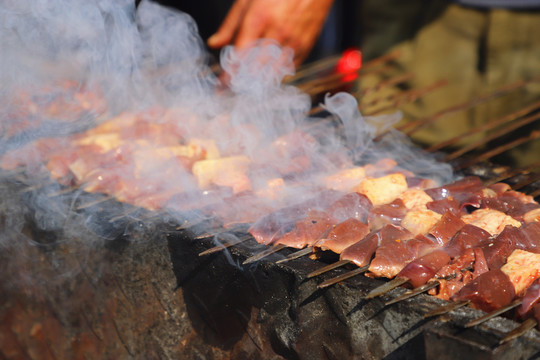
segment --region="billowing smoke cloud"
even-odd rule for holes
[[[139,215],[132,205],[188,217],[190,208],[210,208],[222,215],[225,207],[230,221],[243,221],[241,209],[254,206],[230,199],[246,190],[254,193],[266,211],[306,199],[324,187],[324,177],[360,162],[374,162],[383,157],[395,158],[401,167],[424,176],[446,181],[452,176],[449,166],[440,164],[411,147],[405,137],[391,132],[381,142],[373,143],[373,137],[377,130],[385,129],[399,117],[363,118],[353,97],[345,93],[327,97],[325,109],[339,119],[341,125],[336,127],[329,121],[310,119],[305,115],[311,106],[310,97],[293,87],[281,84],[283,78],[294,73],[291,51],[269,41],[261,41],[245,51],[228,47],[223,51],[221,67],[227,74],[229,87],[224,87],[208,65],[209,57],[197,32],[196,23],[187,15],[144,0],[136,9],[133,0],[4,0],[0,6],[0,113],[2,166],[10,171],[4,171],[4,183],[21,190],[15,194],[2,184],[4,195],[1,246],[9,248],[33,241],[23,229],[23,220],[31,216],[39,230],[71,232],[82,227],[91,230],[103,239],[110,239],[125,231],[125,221],[108,221],[112,218],[137,220]],[[92,155],[92,146],[74,134],[111,120],[128,125],[119,131],[120,137],[101,138],[99,155]],[[91,189],[116,197],[122,204],[80,208]],[[212,175],[202,162],[198,168],[205,177],[197,176],[193,160],[229,159]],[[154,125],[171,129],[168,134],[153,135]],[[70,151],[74,140],[78,141],[80,153]],[[62,158],[70,158],[71,162],[63,167]],[[174,135],[178,137],[177,144],[169,146]],[[77,241],[88,239],[78,231]],[[13,171],[21,171],[23,181]],[[51,155],[59,165],[52,166]],[[13,206],[21,207],[16,211],[8,211]]]

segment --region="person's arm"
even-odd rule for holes
[[[213,48],[218,48],[231,44],[241,48],[245,47],[256,39],[269,38],[278,41],[281,45],[292,48],[295,52],[295,65],[301,64],[309,54],[321,31],[334,0],[236,0],[217,32],[208,39],[208,45]]]

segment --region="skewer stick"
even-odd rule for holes
[[[379,98],[372,101],[368,103],[359,105],[359,110],[369,106],[375,106],[382,101],[393,101],[393,103],[389,105],[375,109],[370,112],[361,112],[366,116],[373,116],[381,113],[387,111],[395,110],[401,106],[401,105],[413,102],[418,99],[424,95],[433,91],[447,84],[447,80],[443,80],[435,82],[434,84],[422,89],[415,89],[402,92],[391,95],[385,98]]]
[[[110,201],[116,199],[113,197],[104,197],[104,198],[91,202],[84,204],[81,205],[76,208],[76,210],[81,210],[98,205],[102,203]]]
[[[492,157],[514,148],[525,143],[532,141],[536,139],[540,138],[540,131],[534,130],[527,136],[522,137],[508,143],[495,148],[483,154],[476,156],[472,159],[456,166],[455,167],[456,170],[460,170],[469,167],[482,161],[486,161]]]
[[[68,187],[47,195],[48,198],[51,198],[64,195],[69,193],[72,192],[80,190],[79,188],[75,187]]]
[[[391,290],[404,284],[409,281],[409,278],[401,277],[395,277],[395,278],[388,282],[370,291],[365,297],[366,300],[369,299],[377,297],[385,294]]]
[[[404,293],[404,294],[385,303],[385,305],[390,305],[409,298],[413,297],[429,290],[436,287],[440,285],[440,280],[444,279],[445,280],[449,280],[453,279],[458,275],[455,273],[444,277],[440,279],[437,279],[430,281],[423,285],[411,290]],[[466,270],[467,268],[462,270]]]
[[[303,256],[308,255],[312,253],[314,249],[313,247],[307,247],[305,248],[300,250],[292,253],[287,256],[286,258],[276,261],[276,264],[282,263],[299,258]]]
[[[206,231],[198,235],[193,236],[192,239],[197,240],[205,239],[207,238],[214,237],[218,237],[223,234],[230,233],[231,231],[226,229],[218,228],[220,229],[215,229],[216,231],[214,232]],[[178,227],[177,230],[181,230],[186,228]]]
[[[20,190],[20,193],[25,193],[30,192],[44,188],[48,186],[51,186],[57,184],[57,183],[50,181],[52,182],[43,183],[31,186],[29,186],[25,188]]]
[[[519,175],[523,175],[521,174],[527,173],[536,168],[540,167],[540,161],[538,161],[531,164],[525,166],[521,168],[514,169],[510,169],[510,168],[507,170],[502,174],[495,178],[489,179],[485,181],[484,180],[484,185],[488,186],[502,181],[513,177]]]
[[[384,88],[398,84],[414,78],[415,74],[411,72],[402,74],[381,82],[374,86],[358,91],[353,94],[356,97],[362,97],[374,92],[378,91]]]
[[[242,265],[244,265],[252,263],[260,260],[264,258],[287,247],[286,245],[282,244],[278,244],[250,257],[243,262]]]
[[[517,338],[521,336],[527,332],[528,331],[532,329],[537,325],[537,321],[533,318],[529,318],[522,323],[517,327],[509,332],[499,343],[499,345],[501,345],[507,342]]]
[[[530,176],[514,185],[511,187],[515,190],[521,189],[522,188],[539,180],[540,180],[540,174],[538,173],[534,174],[531,174]]]
[[[202,224],[211,220],[215,219],[215,217],[210,216],[212,217],[203,217],[199,219],[196,221],[190,222],[189,220],[185,220],[183,224],[176,227],[175,229],[178,230],[185,230]],[[228,228],[221,232],[219,233],[229,233],[235,231],[240,227],[234,226],[235,227]]]
[[[253,237],[249,236],[244,236],[246,237],[239,238],[236,240],[232,241],[228,241],[221,244],[213,247],[202,252],[197,255],[199,256],[203,256],[218,252],[247,241],[251,239]]]
[[[426,292],[431,289],[437,287],[441,283],[437,280],[434,281],[431,281],[423,285],[412,290],[408,291],[402,295],[391,300],[385,303],[386,306],[405,300],[420,294]]]
[[[496,139],[532,122],[538,120],[540,117],[540,113],[536,113],[536,114],[529,116],[506,127],[480,139],[479,141],[472,143],[457,150],[445,157],[445,161],[449,161],[459,157],[468,152],[472,151],[480,146],[485,144],[492,140]]]
[[[470,321],[466,324],[465,325],[466,328],[472,327],[478,325],[495,317],[518,306],[522,303],[521,299],[516,299],[518,300],[515,300],[511,303],[484,315],[474,320]]]
[[[333,278],[327,280],[319,284],[318,287],[320,289],[325,288],[338,283],[345,280],[353,277],[363,273],[367,271],[369,267],[369,263],[368,265],[363,266]]]
[[[466,300],[464,301],[460,301],[452,302],[449,304],[442,306],[439,307],[429,312],[424,315],[424,318],[427,318],[445,314],[449,312],[467,305],[471,302],[470,300]]]
[[[539,195],[540,197],[540,189],[537,189],[537,190],[529,194],[531,196],[534,198],[538,197]]]
[[[424,127],[431,124],[444,117],[470,108],[498,97],[522,87],[532,82],[539,81],[540,77],[526,81],[521,80],[501,87],[490,93],[480,96],[476,98],[440,111],[432,115],[413,121],[407,123],[401,126],[396,128],[409,136]],[[377,141],[386,133],[383,133],[376,138]]]
[[[352,262],[353,261],[347,260],[340,260],[332,264],[330,264],[308,274],[306,278],[311,278],[320,275],[324,273],[343,266]]]
[[[113,217],[109,219],[109,222],[112,223],[122,219],[140,210],[140,208],[137,208],[135,207],[119,215]]]
[[[427,148],[426,151],[431,152],[437,151],[446,147],[453,145],[465,137],[485,131],[493,129],[500,125],[513,121],[532,112],[540,108],[540,101],[536,101],[536,102],[532,104],[500,118],[493,121],[488,122],[482,125],[469,130],[465,133],[447,140],[433,145]]]

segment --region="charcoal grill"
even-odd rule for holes
[[[199,240],[197,235],[221,228],[217,218],[186,219],[186,223],[176,223],[182,214],[155,213],[73,189],[63,190],[54,184],[41,186],[24,174],[2,171],[2,202],[11,204],[12,213],[0,216],[7,237],[10,226],[16,225],[35,242],[32,246],[22,241],[20,247],[10,248],[1,254],[0,268],[8,280],[0,282],[4,300],[0,306],[0,354],[4,358],[56,359],[61,358],[302,359],[447,359],[464,358],[487,359],[530,359],[540,357],[540,332],[533,330],[507,344],[498,345],[500,339],[518,324],[510,319],[498,317],[476,327],[465,329],[462,325],[482,314],[478,310],[462,308],[440,317],[423,319],[425,313],[443,304],[442,300],[423,295],[386,307],[384,301],[403,293],[403,289],[394,289],[382,298],[362,300],[368,291],[384,281],[358,276],[330,288],[317,289],[319,282],[347,271],[339,268],[319,278],[306,279],[306,275],[335,258],[312,260],[305,257],[283,264],[274,263],[292,250],[271,255],[254,264],[242,265],[245,260],[266,248],[251,239],[206,256],[197,255],[219,244],[211,236]],[[468,175],[477,175],[487,182],[504,180],[518,189],[534,196],[540,196],[539,162],[517,170],[488,162],[492,157],[517,144],[512,143],[482,150],[485,142],[481,141],[466,150],[454,149],[455,139],[428,147],[427,151],[452,150],[445,158]],[[329,71],[337,59],[331,58],[305,69],[289,81],[306,90],[316,102],[323,92],[347,88],[348,84]],[[76,230],[64,230],[60,214],[41,214],[32,194],[53,190],[64,197],[63,205],[78,208],[80,213],[92,208],[103,209],[90,221],[84,216],[72,220],[79,225]],[[495,92],[402,127],[409,136],[424,124],[489,100],[526,84],[522,82],[499,89]],[[443,86],[443,80],[425,89],[416,89],[370,102],[380,107],[371,114],[393,110]],[[535,121],[538,103],[496,120],[513,128]],[[367,64],[360,74],[384,70],[394,54]],[[406,75],[379,83],[372,92],[397,84],[411,76]],[[246,238],[246,226],[226,231],[230,238]],[[58,223],[56,230],[40,231],[39,221]],[[34,277],[31,289],[24,286],[28,273]],[[532,141],[539,136],[534,133],[523,141]],[[329,121],[324,115],[313,121]],[[319,114],[321,109],[314,107],[313,114]],[[19,218],[18,224],[8,223]]]

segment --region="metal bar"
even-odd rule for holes
[[[375,86],[358,91],[353,94],[355,97],[364,96],[369,94],[380,90],[386,87],[395,85],[414,78],[415,74],[413,73],[408,73],[399,75],[381,82],[376,85]]]
[[[536,113],[521,120],[511,124],[505,128],[492,133],[478,141],[463,147],[453,152],[445,157],[445,161],[450,161],[465,154],[466,153],[471,151],[480,146],[509,133],[514,130],[531,123],[539,119],[540,117],[540,113]]]
[[[537,181],[540,180],[540,173],[534,173],[536,174],[531,174],[525,179],[517,183],[512,186],[513,189],[516,190],[520,189]]]
[[[244,265],[252,263],[260,260],[264,258],[287,247],[287,246],[282,244],[278,244],[259,253],[252,256],[245,260],[242,264]]]
[[[235,241],[228,241],[221,244],[208,249],[198,254],[198,256],[203,256],[218,252],[240,244],[249,240],[253,238],[250,236],[244,236],[246,237],[239,238]]]
[[[299,258],[303,256],[309,255],[309,254],[313,253],[314,248],[312,247],[307,247],[305,248],[290,254],[284,259],[283,259],[276,261],[276,264],[285,262]]]
[[[371,101],[371,102],[359,105],[359,111],[369,106],[374,106],[383,101],[388,101],[395,100],[392,104],[386,106],[372,111],[368,113],[363,113],[363,115],[368,116],[374,116],[383,112],[388,111],[394,110],[404,104],[416,101],[418,99],[424,95],[429,93],[447,84],[447,80],[440,80],[429,86],[425,88],[421,89],[414,89],[394,94],[389,96],[385,98],[379,98]]]
[[[395,277],[395,278],[388,282],[372,290],[366,295],[365,299],[369,299],[381,296],[394,289],[408,282],[409,280],[408,278],[400,277]]]
[[[440,111],[432,115],[413,121],[407,123],[396,128],[399,130],[410,136],[418,130],[448,115],[471,108],[475,106],[493,99],[520,88],[532,82],[539,81],[540,77],[537,77],[530,80],[522,80],[502,86],[494,91],[476,98]]]
[[[347,264],[352,263],[352,261],[348,260],[340,260],[332,264],[330,264],[308,274],[306,278],[311,278],[322,274],[332,270],[343,266]]]
[[[425,314],[424,317],[425,318],[441,315],[448,313],[454,310],[467,305],[470,303],[470,299],[465,301],[460,301],[452,302],[449,304],[441,306]]]
[[[479,162],[487,160],[492,157],[514,148],[525,143],[532,141],[540,137],[540,131],[536,130],[532,131],[530,135],[523,137],[517,139],[508,143],[495,148],[470,160],[461,164],[455,166],[455,170],[460,170],[478,163]]]
[[[511,178],[515,176],[524,174],[536,168],[540,167],[540,161],[538,161],[533,163],[517,169],[508,169],[502,174],[495,178],[489,179],[485,181],[484,182],[485,185],[491,185],[502,181]]]
[[[466,137],[471,136],[480,132],[490,130],[498,126],[515,120],[531,112],[540,108],[540,101],[537,102],[516,111],[493,121],[491,121],[468,131],[450,139],[433,145],[427,148],[426,151],[431,152],[437,151],[443,148],[453,145],[460,140]]]
[[[521,336],[530,330],[537,326],[537,321],[533,318],[529,318],[522,323],[517,327],[508,333],[507,334],[499,343],[499,345],[501,345],[507,342],[517,338]]]
[[[361,274],[367,271],[369,267],[369,265],[368,265],[361,267],[327,280],[319,284],[318,287],[320,289],[325,288],[338,283],[345,280]]]
[[[510,310],[522,304],[522,299],[518,299],[507,305],[495,310],[465,324],[466,329],[467,328],[472,327],[478,325]]]
[[[412,290],[408,291],[402,295],[391,300],[385,303],[386,306],[405,300],[420,294],[428,291],[438,286],[439,286],[440,282],[436,280],[435,281],[431,281],[423,285]]]

